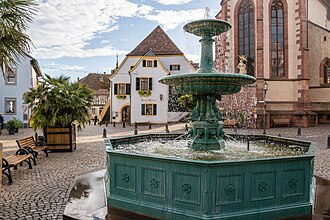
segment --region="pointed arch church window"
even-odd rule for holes
[[[254,31],[255,27],[254,16],[254,9],[251,0],[242,0],[239,6],[238,13],[238,55],[247,55],[246,70],[248,75],[254,76],[255,56],[255,39]]]
[[[270,26],[271,34],[271,75],[274,77],[284,77],[285,69],[285,53],[284,44],[285,46],[284,37],[284,11],[283,2],[280,0],[273,0],[271,6],[271,11],[270,15],[271,19],[271,28]]]

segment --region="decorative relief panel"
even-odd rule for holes
[[[136,190],[136,169],[134,166],[130,166],[118,164],[115,164],[114,169],[114,176],[115,188],[126,191],[135,192]]]
[[[305,178],[305,173],[303,169],[298,169],[296,170],[284,170],[283,175],[283,187],[281,187],[282,191],[282,197],[286,197],[299,196],[306,194],[305,189],[306,185]]]
[[[235,175],[231,176],[217,176],[216,179],[216,205],[220,205],[229,204],[239,203],[243,202],[243,192],[244,188],[243,179],[243,175]]]
[[[141,180],[142,192],[145,195],[157,197],[165,198],[166,194],[165,192],[166,184],[166,171],[161,169],[157,169],[146,167],[142,167],[142,176]]]
[[[251,186],[250,184],[251,190],[251,201],[257,201],[264,200],[275,199],[276,185],[276,177],[275,172],[261,172],[259,173],[253,173],[251,176]]]
[[[176,201],[192,204],[200,205],[201,195],[201,179],[200,175],[189,174],[177,173],[173,173],[173,177],[172,175],[173,181],[172,185],[173,199]]]

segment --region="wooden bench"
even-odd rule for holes
[[[234,119],[225,119],[224,122],[224,126],[225,128],[229,128],[233,127],[233,128],[237,127],[237,121]]]
[[[274,127],[278,126],[282,126],[285,125],[290,126],[291,124],[291,120],[287,118],[282,118],[280,119],[273,119],[273,121]]]
[[[47,153],[48,146],[38,146],[35,141],[33,137],[34,136],[30,136],[19,140],[16,140],[17,143],[19,148],[23,148],[28,150],[28,152],[32,154],[32,159],[34,163],[35,166],[36,164],[36,159],[38,155],[39,152],[43,151],[46,155],[47,158],[48,156],[48,151]]]
[[[16,170],[18,165],[21,164],[22,166],[23,162],[24,162],[28,163],[29,169],[32,169],[32,165],[31,161],[32,157],[32,154],[29,153],[28,150],[24,149],[20,149],[16,151],[15,155],[12,155],[5,158],[2,158],[2,174],[7,176],[10,185],[11,184],[13,183],[12,178],[10,170],[10,167],[14,167],[14,170]]]

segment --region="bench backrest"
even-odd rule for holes
[[[273,119],[273,122],[276,123],[290,123],[290,119],[283,118],[285,119]]]
[[[31,148],[36,146],[33,136],[32,136],[18,140],[16,140],[17,143],[19,148],[24,147],[31,147]]]

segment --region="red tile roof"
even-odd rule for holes
[[[109,94],[109,91],[110,85],[109,80],[110,74],[109,74],[90,73],[87,76],[79,80],[78,82],[82,84],[86,84],[88,86],[98,94],[101,93],[105,93],[105,91],[108,91]]]
[[[137,47],[128,54],[126,55],[131,56],[141,56],[145,55],[150,49],[156,55],[183,55],[183,53],[175,44],[159,25],[137,46]]]

